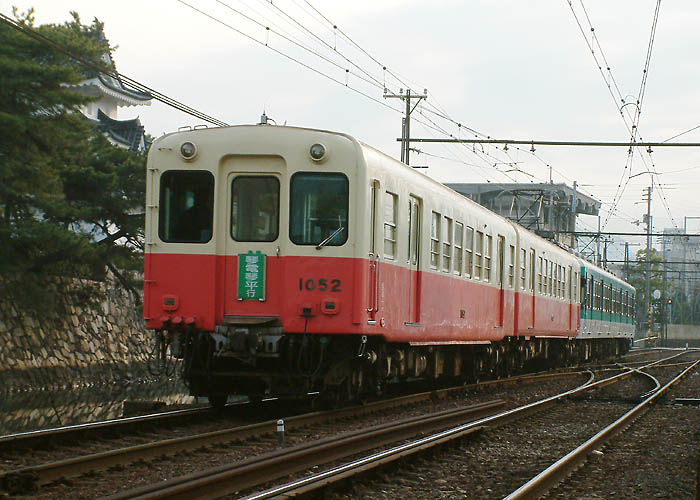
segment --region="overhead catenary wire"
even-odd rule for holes
[[[336,31],[351,44],[359,50],[376,64],[386,71],[406,88],[412,86],[407,83],[405,77],[400,76],[394,71],[388,68],[350,37],[318,9],[308,0],[303,0],[312,10],[316,14]],[[445,111],[434,105],[429,101],[427,102],[425,112],[432,113],[441,118],[448,120],[458,127],[479,135],[486,136],[477,131],[450,118]],[[454,136],[442,128],[444,134],[449,137]],[[525,172],[527,176],[534,177],[532,174]],[[429,120],[433,125],[437,126],[434,121]],[[418,86],[419,88],[425,86]]]
[[[583,27],[574,8],[572,0],[566,0],[582,35],[594,59],[609,92],[622,118],[631,137],[630,142],[635,144],[637,136],[641,139],[638,126],[645,91],[654,39],[659,16],[660,0],[657,0],[644,66],[642,80],[635,105],[635,113],[630,117],[626,100],[622,95],[605,56],[604,51],[583,1],[579,0],[592,34],[592,38],[598,47],[610,77],[609,81],[606,77],[596,54],[584,31]],[[629,182],[624,179],[630,177],[634,151],[640,146],[636,144],[629,148],[626,162],[615,194],[613,198],[613,206],[619,203]],[[666,198],[664,191],[660,187],[659,194],[663,205],[673,224],[677,227]],[[656,172],[656,166],[651,153],[651,149],[647,149],[651,164],[651,170],[641,152],[640,157],[647,172]],[[610,81],[613,83],[617,93],[615,97]],[[609,222],[609,215],[604,221],[603,228]],[[632,123],[628,124],[625,111]],[[617,101],[618,97],[623,106],[618,106]]]
[[[309,2],[305,0],[305,4],[311,9],[310,17],[326,27],[334,36],[338,36],[357,49],[385,72],[387,72],[401,84],[409,89],[409,85],[404,77],[388,68],[351,38],[331,20]],[[441,118],[446,119],[457,125],[459,131],[463,128],[470,132],[479,134],[476,130],[458,123],[450,118],[445,111],[429,102],[423,111],[423,103],[421,103],[421,118],[428,120],[431,126],[416,118],[418,123],[429,128],[442,130],[443,134],[449,137],[455,137],[433,121],[428,118],[424,113],[431,113]],[[281,13],[308,34],[313,32],[294,17],[269,0],[258,0],[263,4],[272,6],[277,12]],[[491,163],[491,159],[501,162],[501,158],[496,158],[485,150],[481,151],[472,150],[471,152],[487,165]],[[337,51],[336,43],[332,47],[319,36],[313,34],[328,50]],[[519,169],[517,172],[527,176],[530,182],[538,178],[525,170]],[[341,55],[359,69],[361,67],[344,54]],[[511,155],[506,153],[508,163],[513,161]],[[300,1],[293,0],[295,4],[299,7]],[[496,169],[499,173],[506,175],[501,170]],[[517,151],[523,151],[519,148],[513,148]],[[514,181],[509,175],[509,180]]]
[[[222,20],[182,0],[175,0],[178,2],[208,18],[252,41],[305,68],[327,79],[347,88],[356,93],[392,111],[401,113],[403,112],[361,90],[341,81],[336,78],[321,71],[284,52],[283,51],[263,42]]]
[[[155,99],[171,107],[207,122],[217,126],[227,126],[227,123],[206,114],[182,103],[174,99],[116,71],[108,69],[104,66],[94,61],[90,61],[75,53],[65,46],[55,41],[24,24],[16,21],[0,12],[0,21],[20,32],[68,56],[77,63],[81,65],[116,79],[126,84],[133,89],[142,92],[148,93]]]

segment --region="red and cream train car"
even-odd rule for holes
[[[381,390],[386,383],[409,378],[473,378],[493,372],[510,373],[533,359],[587,358],[623,350],[626,342],[614,338],[572,343],[579,329],[580,265],[571,254],[348,135],[308,129],[259,125],[185,131],[163,136],[152,144],[148,162],[144,316],[160,342],[168,343],[173,356],[183,359],[183,375],[195,395],[207,395],[217,404],[231,394],[292,396],[316,390],[343,399]]]

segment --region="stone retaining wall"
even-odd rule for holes
[[[133,295],[124,290],[113,278],[109,277],[105,282],[77,281],[62,281],[47,285],[59,290],[56,309],[52,314],[23,309],[5,297],[0,297],[0,392],[17,391],[41,388],[57,388],[76,387],[118,381],[126,381],[147,377],[146,363],[152,339],[145,328],[141,315],[141,306]],[[87,290],[89,300],[85,299]]]

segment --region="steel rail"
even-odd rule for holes
[[[373,434],[368,438],[360,433],[350,439],[363,441],[364,445],[343,446],[339,445],[336,438],[331,438],[327,441],[305,443],[297,447],[302,454],[311,454],[309,459],[305,458],[305,466],[301,456],[275,453],[268,456],[256,457],[239,463],[197,472],[185,477],[172,479],[163,483],[132,490],[105,498],[105,500],[123,500],[130,499],[149,500],[165,498],[180,499],[211,499],[220,497],[234,491],[238,491],[256,486],[285,475],[307,469],[312,466],[342,458],[414,436],[418,433],[431,432],[426,428],[415,427],[409,432],[380,442]],[[459,434],[463,436],[483,429],[483,425],[466,424]],[[500,421],[505,423],[513,412],[502,412]],[[443,419],[437,424],[443,429],[449,426]],[[592,378],[588,379],[580,388],[590,386]],[[385,431],[394,434],[399,431],[389,429]],[[534,410],[537,405],[527,405]],[[530,379],[542,379],[539,375]],[[484,422],[483,418],[475,422]],[[397,424],[385,424],[393,427]]]
[[[294,447],[282,449],[235,463],[193,473],[185,476],[119,493],[106,497],[105,500],[148,499],[194,499],[201,500],[217,498],[230,492],[242,490],[305,469],[412,437],[421,432],[434,432],[438,429],[443,429],[467,418],[477,418],[486,414],[492,414],[506,403],[501,400],[497,400],[415,417],[395,422],[391,422],[311,442],[306,442]]]
[[[559,460],[503,499],[505,500],[537,499],[562,480],[585,460],[589,454],[648,410],[653,402],[700,364],[699,359],[666,384],[647,399],[638,405],[614,422],[606,427],[581,445]]]
[[[344,480],[366,471],[410,455],[424,451],[438,445],[460,438],[476,429],[502,424],[544,409],[554,404],[561,399],[592,388],[599,388],[631,375],[635,371],[629,370],[597,382],[587,382],[578,388],[513,409],[466,424],[399,446],[365,457],[347,464],[282,485],[265,491],[246,496],[243,500],[259,500],[275,498],[286,498],[306,494],[326,486],[331,483]],[[680,353],[663,360],[653,361],[650,366],[684,354]]]
[[[42,485],[64,478],[74,477],[84,473],[105,470],[112,467],[173,454],[276,432],[277,419],[189,436],[185,436],[111,450],[0,472],[0,485],[7,489],[21,491],[36,485]],[[456,392],[496,385],[509,385],[536,382],[541,380],[563,378],[580,375],[581,371],[562,373],[526,375],[493,381],[488,381],[466,386],[460,386],[399,397],[358,406],[348,407],[330,411],[309,413],[285,418],[285,424],[288,430],[318,423],[338,420],[435,399],[444,399]],[[32,438],[52,436],[57,431],[59,436],[65,432],[80,432],[85,426],[92,431],[109,428],[122,423],[121,419],[111,421],[54,429],[48,432],[25,433]],[[134,422],[143,423],[158,419],[163,414],[156,414],[143,417],[131,417]],[[199,413],[192,410],[180,410],[166,416],[176,416]],[[208,407],[200,410],[212,411]]]
[[[70,439],[77,435],[83,435],[93,433],[103,434],[119,428],[127,429],[128,427],[170,420],[193,417],[200,414],[213,413],[214,411],[210,406],[201,408],[191,408],[158,413],[93,422],[25,432],[0,436],[0,449],[14,449],[33,446],[37,443],[44,443],[58,439]]]
[[[189,436],[185,436],[111,450],[7,471],[0,473],[0,485],[9,483],[26,484],[31,483],[41,485],[63,478],[75,477],[83,473],[104,470],[114,466],[219,444],[275,432],[277,419]],[[287,428],[300,427],[314,423],[336,420],[353,416],[370,413],[393,407],[401,406],[434,398],[446,398],[452,389],[446,389],[431,393],[423,393],[381,401],[362,406],[356,406],[325,412],[317,412],[294,416],[286,419]],[[109,428],[120,421],[109,421],[98,424],[86,424],[91,429]],[[72,426],[58,431],[80,430],[80,426]]]
[[[617,363],[618,365],[627,369],[631,369],[635,371],[639,375],[646,378],[650,379],[654,385],[654,387],[648,391],[640,395],[638,399],[642,400],[648,397],[657,391],[661,386],[661,385],[658,379],[652,375],[641,370],[635,367],[631,367],[621,363]],[[656,365],[656,367],[667,366],[665,365]],[[688,363],[692,365],[692,362]]]
[[[158,423],[167,420],[187,419],[202,414],[216,414],[216,410],[209,407],[201,407],[161,412],[145,415],[113,419],[32,431],[4,435],[0,435],[0,450],[27,448],[35,446],[39,444],[61,440],[67,441],[93,434],[98,434],[102,437],[106,433],[125,430],[133,426]],[[482,387],[534,382],[543,379],[570,377],[582,373],[578,372],[571,372],[536,374],[530,374],[490,381],[483,381],[475,384],[465,385],[406,396],[404,398],[421,397],[426,398],[431,394],[439,396],[446,392],[462,390],[478,389]],[[227,409],[232,409],[239,406],[247,406],[247,402],[229,403]]]

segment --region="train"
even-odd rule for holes
[[[391,384],[415,380],[436,381],[469,380],[517,373],[533,363],[564,364],[606,358],[628,351],[634,332],[634,288],[614,275],[476,203],[423,174],[348,135],[330,131],[264,124],[184,130],[155,139],[148,154],[145,235],[144,312],[146,327],[154,331],[159,352],[178,360],[183,378],[194,396],[206,396],[215,405],[223,405],[230,396],[297,398],[312,393],[340,403],[383,394]]]

